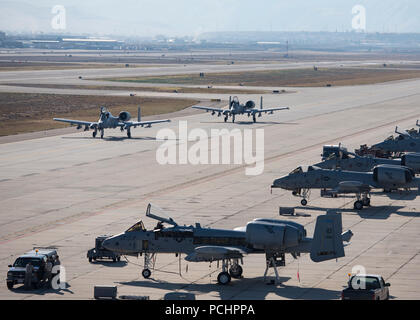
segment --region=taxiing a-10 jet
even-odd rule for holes
[[[285,265],[285,254],[290,253],[295,259],[302,253],[309,253],[312,261],[319,262],[345,256],[343,241],[349,242],[353,234],[350,230],[342,234],[342,225],[341,214],[329,212],[325,215],[318,215],[313,238],[307,237],[306,230],[302,225],[289,221],[269,219],[254,219],[245,226],[233,230],[206,228],[201,227],[199,223],[194,226],[179,226],[172,218],[166,217],[162,210],[149,204],[145,215],[159,221],[154,230],[146,230],[141,220],[123,233],[106,239],[102,244],[105,248],[114,252],[125,255],[133,255],[144,254],[144,267],[142,274],[144,278],[149,278],[151,274],[149,267],[154,254],[162,253],[186,254],[185,260],[192,262],[205,262],[222,261],[222,271],[218,276],[218,284],[228,284],[232,278],[241,278],[243,270],[240,264],[244,255],[257,253],[266,255],[266,266],[265,277],[270,267],[274,268],[277,282],[279,280],[278,276],[277,267]],[[165,228],[162,223],[168,223],[171,227]]]
[[[217,113],[218,117],[224,114],[224,121],[227,122],[228,118],[232,116],[232,122],[235,122],[235,115],[240,115],[247,114],[249,118],[252,114],[254,124],[256,121],[256,116],[261,117],[262,113],[266,113],[273,114],[274,111],[284,110],[288,110],[290,107],[283,107],[263,109],[263,98],[261,95],[260,102],[260,109],[256,108],[255,102],[251,100],[247,101],[245,104],[241,104],[237,96],[233,97],[233,99],[229,96],[229,109],[224,109],[208,107],[198,106],[193,106],[193,108],[198,109],[205,110],[206,112],[211,111],[213,116]]]
[[[114,129],[118,127],[122,131],[126,130],[128,138],[131,138],[131,128],[139,126],[144,127],[142,126],[150,127],[154,124],[166,122],[170,122],[170,119],[159,120],[145,121],[141,121],[141,112],[139,107],[138,110],[138,121],[129,121],[131,117],[130,113],[126,111],[123,111],[119,113],[118,117],[114,116],[104,107],[100,107],[100,116],[98,121],[94,122],[75,120],[58,118],[54,118],[53,120],[72,124],[73,125],[77,125],[77,129],[81,129],[84,125],[84,131],[88,131],[90,129],[94,130],[92,134],[93,138],[95,138],[99,129],[101,138],[105,137],[104,136],[104,129],[112,128]]]
[[[321,189],[321,196],[325,196],[338,197],[339,194],[356,194],[356,202],[353,204],[355,209],[360,210],[365,206],[370,206],[370,201],[369,194],[372,189],[384,189],[385,192],[402,188],[407,189],[420,187],[420,178],[416,178],[413,170],[403,166],[387,165],[379,165],[374,167],[372,172],[361,172],[338,170],[332,170],[322,169],[315,166],[309,166],[306,172],[300,166],[287,175],[275,180],[271,187],[292,190],[293,195],[303,197],[301,204],[306,206],[309,195],[310,189]]]

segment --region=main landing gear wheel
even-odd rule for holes
[[[359,200],[355,202],[354,205],[354,209],[358,210],[362,210],[363,208],[363,202]]]
[[[225,115],[224,122],[227,122],[228,118],[228,116],[226,116]]]
[[[104,130],[101,130],[101,139],[103,139],[104,135]]]
[[[254,113],[253,118],[253,122],[256,123],[256,117]]]
[[[304,206],[308,205],[307,204],[307,200],[306,199],[302,199],[301,201],[301,205]]]
[[[232,115],[232,123],[236,122],[235,121],[235,115]]]
[[[96,131],[93,131],[92,135],[94,139],[96,137],[97,133]]]
[[[127,130],[127,137],[130,138],[131,138],[131,131]]]
[[[221,274],[220,272],[218,276],[217,280],[218,278],[218,283],[223,285],[227,284],[231,281],[231,277],[228,272],[221,272]]]
[[[148,269],[144,269],[142,272],[142,276],[146,279],[148,279],[151,275],[151,271]]]
[[[239,265],[234,265],[230,267],[229,272],[230,276],[237,279],[241,277],[243,272],[243,270],[241,266]]]

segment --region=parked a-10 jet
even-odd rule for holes
[[[312,261],[319,262],[345,256],[343,241],[349,242],[353,234],[349,231],[342,233],[342,222],[340,213],[328,213],[319,217],[318,215],[313,238],[307,237],[305,228],[301,225],[294,222],[270,219],[255,219],[243,227],[232,230],[221,229],[203,228],[198,223],[194,226],[180,226],[171,218],[164,217],[162,210],[149,204],[145,216],[158,220],[158,224],[154,230],[146,230],[141,220],[123,233],[109,238],[103,242],[103,246],[107,249],[123,255],[133,255],[144,254],[144,267],[142,274],[144,278],[149,278],[151,274],[150,268],[151,260],[156,253],[165,253],[186,254],[185,260],[192,262],[205,262],[222,261],[222,271],[218,276],[218,284],[228,284],[232,278],[241,278],[243,270],[240,264],[244,255],[257,253],[266,255],[266,266],[265,277],[269,267],[274,268],[277,282],[279,280],[278,276],[277,267],[285,265],[285,254],[290,253],[295,259],[302,253],[309,253]],[[171,227],[164,228],[163,223],[171,224]]]
[[[394,132],[399,135],[396,137],[391,136],[382,142],[373,145],[372,147],[387,152],[391,152],[397,155],[401,153],[408,152],[413,152],[420,153],[420,135],[414,133],[410,134],[406,132],[399,132],[397,127]],[[415,124],[420,127],[419,120]]]
[[[256,116],[261,117],[262,113],[266,113],[273,114],[274,111],[284,110],[288,110],[290,107],[283,107],[263,109],[263,98],[261,95],[260,102],[260,109],[256,108],[255,102],[251,100],[247,101],[245,104],[241,104],[237,96],[235,96],[232,100],[229,96],[229,108],[227,109],[214,108],[210,107],[197,106],[193,106],[193,108],[212,112],[211,114],[215,116],[216,112],[218,117],[224,114],[224,121],[227,122],[228,118],[232,116],[232,122],[235,122],[235,115],[240,115],[247,114],[249,118],[252,114],[254,124],[256,121]]]
[[[130,113],[126,111],[123,111],[119,113],[118,117],[113,116],[105,107],[100,107],[100,116],[98,121],[94,122],[75,120],[58,118],[54,118],[53,120],[72,124],[73,125],[77,125],[77,129],[81,129],[84,125],[84,131],[88,131],[90,129],[94,130],[92,134],[93,138],[95,138],[99,129],[101,138],[103,138],[104,134],[104,129],[111,128],[115,129],[115,128],[119,127],[121,131],[126,130],[128,138],[131,138],[131,128],[139,126],[144,127],[142,126],[150,127],[154,124],[165,122],[170,122],[170,119],[159,120],[145,121],[141,121],[141,112],[139,107],[138,110],[138,121],[129,121],[131,117]]]
[[[314,164],[314,166],[323,169],[329,169],[350,171],[367,172],[372,171],[377,165],[387,165],[404,166],[409,168],[417,174],[420,174],[420,153],[409,153],[402,155],[400,159],[396,159],[378,158],[370,156],[360,156],[354,153],[347,151],[348,150],[340,145],[338,146],[328,146],[331,148],[335,147],[334,152],[330,154],[321,162]]]
[[[384,189],[384,191],[390,191],[402,188],[407,189],[420,187],[420,179],[415,177],[414,171],[404,166],[386,165],[379,165],[374,167],[372,172],[361,172],[338,170],[332,170],[322,169],[315,166],[309,166],[306,172],[300,166],[287,175],[277,179],[273,183],[271,187],[291,190],[293,195],[303,197],[301,204],[306,206],[310,189],[321,189],[321,196],[327,196],[336,197],[340,194],[356,194],[356,202],[353,204],[355,209],[360,210],[365,206],[370,206],[370,200],[369,194],[372,189]]]

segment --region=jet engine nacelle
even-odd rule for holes
[[[246,102],[245,107],[247,109],[251,109],[255,107],[255,102],[251,100],[250,100]]]
[[[282,249],[289,247],[297,246],[301,238],[301,234],[298,228],[290,225],[282,224],[265,223],[257,222],[248,222],[246,229],[246,236],[247,242],[251,244],[254,248],[261,249],[267,249],[271,250]]]
[[[394,166],[389,166],[383,165],[385,166],[378,166],[373,169],[373,180],[381,185],[390,186],[396,187],[401,186],[412,181],[413,177],[413,173],[410,169],[406,167]]]
[[[419,173],[420,173],[420,154],[418,153],[408,153],[410,154],[406,154],[401,157],[401,163],[402,165],[412,169],[414,172]]]
[[[123,112],[120,112],[119,116],[119,120],[125,122],[125,121],[129,121],[131,119],[131,115],[130,113],[126,111],[121,111]]]

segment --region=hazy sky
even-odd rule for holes
[[[344,31],[352,29],[352,8],[356,5],[363,5],[366,9],[366,31],[371,32],[420,32],[420,0],[300,0],[151,0],[20,0],[8,1],[0,0],[0,30],[24,32],[58,32],[50,27],[54,15],[51,11],[55,5],[63,5],[66,11],[66,29],[60,32],[75,34],[85,33],[102,34],[152,36],[159,34],[179,36],[184,35],[197,35],[203,32],[212,31]]]

